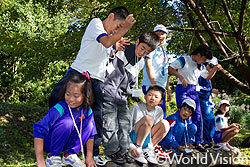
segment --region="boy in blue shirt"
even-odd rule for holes
[[[206,149],[210,149],[212,146],[212,139],[214,135],[215,131],[215,120],[213,112],[213,110],[215,107],[215,105],[212,100],[211,95],[213,93],[218,94],[218,90],[212,88],[211,81],[210,79],[214,76],[210,75],[206,78],[200,76],[198,80],[199,84],[200,90],[198,93],[200,103],[202,118],[202,142]],[[221,69],[222,67],[218,63],[217,58],[214,57],[206,63],[204,63],[206,66],[206,70],[205,72],[215,75],[215,73]],[[210,73],[212,72],[210,71],[216,71],[214,72]]]
[[[195,147],[191,144],[191,140],[194,136],[197,130],[197,129],[196,125],[190,122],[189,119],[193,114],[195,112],[196,106],[195,101],[191,99],[184,99],[177,112],[167,117],[170,127],[170,129],[166,137],[162,141],[160,144],[163,147],[167,149],[173,149],[177,152],[183,152],[185,151],[185,147],[188,146],[188,148],[193,148]]]
[[[130,15],[125,7],[120,6],[115,8],[111,10],[106,19],[102,22],[99,18],[95,18],[91,20],[86,29],[82,39],[80,49],[76,58],[72,64],[69,70],[73,70],[81,73],[85,72],[89,72],[92,85],[94,91],[95,101],[92,107],[97,131],[94,141],[94,159],[97,165],[104,165],[108,162],[99,155],[99,146],[102,140],[103,133],[102,120],[103,93],[106,66],[109,54],[111,49],[110,47],[123,37],[136,21],[131,13]],[[58,102],[58,93],[64,84],[68,77],[68,72],[57,84],[52,92],[49,101],[50,108]]]

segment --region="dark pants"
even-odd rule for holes
[[[95,101],[92,107],[97,133],[97,135],[95,135],[94,142],[94,147],[93,154],[94,156],[99,155],[99,146],[102,140],[103,132],[102,112],[103,104],[103,96],[104,84],[102,81],[95,79],[91,78],[92,86],[95,98]],[[67,81],[68,77],[74,73],[79,73],[79,72],[75,70],[70,68],[60,81],[58,82],[53,90],[49,99],[49,106],[50,108],[54,106],[60,99],[59,98],[63,92],[61,92],[62,89]]]
[[[95,99],[94,105],[92,107],[93,112],[94,116],[95,124],[96,124],[97,136],[96,134],[94,140],[94,144],[93,155],[95,156],[99,155],[99,145],[101,144],[103,133],[103,121],[102,117],[103,101],[103,96],[104,84],[103,82],[96,79],[93,79],[91,78],[92,85],[94,93]]]

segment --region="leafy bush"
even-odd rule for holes
[[[15,82],[8,88],[12,88],[12,94],[4,99],[6,100],[2,101],[5,102],[23,104],[30,104],[42,106],[47,106],[48,102],[48,99],[52,90],[57,82],[59,81],[69,68],[70,63],[63,61],[56,61],[54,62],[49,64],[47,68],[46,68],[41,72],[43,76],[41,80],[34,78],[29,79],[24,76],[23,74],[18,74],[16,77],[15,75],[16,79],[20,82]]]
[[[234,123],[238,123],[242,125],[242,127],[248,130],[250,130],[250,123],[249,125],[250,117],[250,97],[238,91],[235,91],[235,93],[231,95],[228,95],[224,92],[221,93],[217,96],[216,94],[213,98],[213,101],[218,105],[219,101],[223,100],[224,99],[229,101],[231,106],[230,107],[230,115],[229,124]],[[217,106],[214,112],[217,110],[218,106]]]

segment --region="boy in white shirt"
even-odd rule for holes
[[[107,62],[110,52],[110,47],[122,38],[133,25],[136,22],[133,16],[133,14],[129,14],[125,7],[120,6],[115,8],[111,10],[106,19],[102,22],[99,18],[95,18],[91,20],[86,29],[82,39],[80,49],[76,58],[72,64],[69,70],[79,73],[88,72],[89,76],[91,80],[94,92],[95,98],[95,102],[92,107],[97,131],[94,141],[94,148],[93,153],[96,164],[101,166],[105,165],[107,161],[99,155],[99,146],[102,140],[103,133],[102,120],[103,94],[104,83],[106,67]],[[59,81],[52,92],[49,101],[50,108],[58,102],[58,95],[62,87],[67,80],[68,76],[68,71],[65,76]]]
[[[207,45],[199,45],[191,54],[191,56],[181,56],[168,67],[169,73],[175,75],[178,79],[176,90],[176,97],[177,109],[181,105],[184,99],[186,99],[190,98],[194,100],[196,104],[196,108],[195,112],[192,116],[192,123],[194,123],[197,127],[197,131],[195,137],[195,143],[196,149],[202,152],[207,152],[201,144],[201,118],[200,103],[197,91],[198,86],[198,79],[201,74],[201,72],[204,68],[205,71],[205,66],[201,65],[207,61],[207,59],[212,59],[212,53],[210,49]],[[206,73],[207,76],[202,77],[206,78],[211,74]]]
[[[157,144],[165,137],[169,130],[169,123],[163,117],[163,110],[158,106],[162,101],[163,96],[165,90],[161,87],[157,85],[154,85],[149,87],[145,96],[146,103],[137,104],[133,106],[130,110],[131,118],[130,144],[130,151],[131,149],[130,155],[138,161],[142,163],[146,163],[149,162],[153,164],[159,164],[155,157],[153,150],[155,145]]]

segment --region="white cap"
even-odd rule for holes
[[[228,100],[221,100],[218,105],[219,108],[222,104],[226,104],[230,106],[230,104]]]
[[[205,62],[210,63],[214,65],[217,65],[218,63],[218,59],[217,58],[213,56],[211,60],[207,59],[207,61]]]
[[[153,31],[157,31],[160,30],[168,34],[168,31],[164,25],[160,24],[156,26],[155,26]]]
[[[194,112],[196,108],[196,104],[194,100],[192,99],[184,99],[182,103],[182,104],[185,103],[194,109]]]

